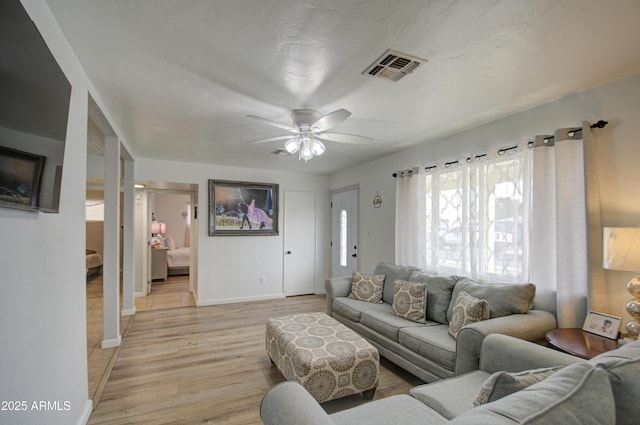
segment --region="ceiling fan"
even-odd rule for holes
[[[290,155],[299,152],[299,159],[307,161],[324,153],[326,148],[323,142],[328,142],[359,144],[368,144],[372,139],[368,137],[350,134],[326,132],[346,120],[352,113],[344,109],[339,109],[323,116],[319,111],[308,109],[296,109],[291,112],[292,126],[253,115],[246,115],[250,118],[271,126],[285,130],[294,134],[290,135],[280,136],[250,142],[251,144],[272,142],[285,139],[284,148]]]

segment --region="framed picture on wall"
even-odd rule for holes
[[[45,162],[45,157],[43,156],[12,149],[4,147],[0,147],[0,205],[16,208],[27,208],[31,209],[37,207],[41,180]]]
[[[237,236],[260,235],[278,235],[278,184],[271,184],[237,181],[215,180],[209,180],[209,236]]]
[[[613,316],[601,313],[590,311],[587,316],[583,328],[584,331],[605,337],[612,339],[617,339],[620,325],[621,323],[621,317]]]

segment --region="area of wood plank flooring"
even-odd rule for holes
[[[264,343],[265,323],[271,317],[293,313],[325,310],[325,296],[312,295],[275,300],[202,307],[165,308],[160,310],[137,311],[115,356],[112,370],[90,419],[88,424],[261,424],[259,417],[259,403],[264,393],[283,378],[265,353]],[[382,358],[380,381],[374,400],[396,394],[407,394],[410,388],[421,383],[418,379]],[[329,412],[338,411],[365,402],[359,395],[323,403],[323,408]]]

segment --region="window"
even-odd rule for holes
[[[438,272],[463,275],[477,279],[515,281],[524,279],[528,271],[524,268],[523,258],[525,245],[523,227],[529,195],[525,175],[527,171],[525,159],[520,154],[471,164],[466,164],[425,175],[426,204],[426,263],[428,269]]]
[[[85,221],[104,221],[104,200],[93,200],[87,199],[85,202]]]
[[[347,266],[347,211],[343,209],[340,212],[340,234],[339,236],[340,266],[345,267]]]

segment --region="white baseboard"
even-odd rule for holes
[[[125,309],[121,310],[121,315],[124,316],[130,316],[135,315],[136,311],[135,305],[132,309]]]
[[[322,289],[320,290],[316,290],[315,293],[317,295],[326,295],[326,290]]]
[[[110,348],[119,346],[121,343],[121,337],[119,334],[118,337],[114,339],[104,340],[103,341],[101,346],[103,349],[106,348]]]
[[[135,292],[134,297],[136,298],[141,297],[145,297],[147,294],[143,292]]]
[[[278,294],[272,294],[260,296],[246,297],[231,298],[208,300],[197,300],[195,304],[199,307],[204,306],[209,306],[216,305],[237,303],[255,301],[269,300],[285,298],[285,293],[280,293]]]
[[[88,399],[85,403],[80,417],[77,423],[79,425],[86,425],[92,412],[93,408],[92,400]]]

